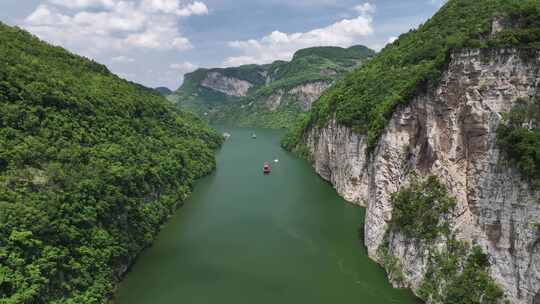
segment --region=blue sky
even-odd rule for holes
[[[425,21],[436,12],[444,0],[410,0],[406,1],[384,0],[357,1],[347,0],[136,0],[1,0],[0,5],[0,20],[8,24],[22,27],[51,43],[56,44],[105,64],[114,72],[125,78],[151,87],[162,86],[176,89],[182,81],[182,75],[199,67],[214,67],[233,66],[249,63],[268,63],[277,59],[288,60],[297,49],[320,45],[335,45],[345,47],[356,44],[362,44],[377,50],[396,37]]]

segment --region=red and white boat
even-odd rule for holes
[[[267,162],[265,162],[263,168],[264,175],[265,174],[269,174],[271,171],[271,167],[269,163]]]

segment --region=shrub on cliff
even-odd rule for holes
[[[393,205],[391,222],[385,235],[383,244],[378,248],[378,255],[382,258],[386,271],[391,279],[398,282],[405,279],[401,267],[401,261],[392,254],[393,250],[390,245],[391,237],[396,233],[402,233],[410,240],[420,240],[423,247],[420,252],[424,252],[427,259],[427,269],[418,291],[419,296],[427,302],[437,304],[464,304],[483,303],[496,304],[505,298],[501,289],[489,275],[490,262],[488,257],[479,246],[472,246],[466,242],[458,241],[449,229],[445,218],[456,205],[455,199],[451,197],[446,188],[433,176],[423,181],[414,176],[410,184],[392,195],[391,200]],[[437,246],[432,242],[438,239]]]
[[[410,185],[391,195],[391,200],[393,208],[392,219],[390,223],[390,228],[403,233],[408,237],[428,241],[433,241],[441,234],[448,234],[450,231],[447,223],[442,219],[452,211],[456,204],[455,199],[449,195],[446,189],[435,176],[430,176],[424,181],[420,181],[417,177],[412,178]]]
[[[534,189],[540,190],[540,98],[537,97],[531,101],[521,100],[517,104],[506,117],[505,121],[499,126],[497,133],[497,142],[504,154],[520,171],[523,176],[530,182]]]
[[[489,257],[477,246],[471,246],[464,242],[457,241],[452,239],[448,241],[446,248],[442,249],[432,249],[429,256],[428,267],[423,281],[418,291],[421,298],[434,304],[472,304],[476,303],[495,304],[501,303],[504,298],[504,294],[489,275]]]

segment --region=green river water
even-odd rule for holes
[[[281,149],[279,143],[282,131],[254,129],[221,129],[233,134],[217,155],[218,166],[215,173],[199,181],[191,198],[164,227],[153,247],[143,252],[118,290],[115,304],[155,304],[176,303],[199,304],[227,303],[242,304],[305,304],[348,304],[419,303],[409,291],[392,289],[382,269],[368,258],[359,238],[358,230],[363,221],[364,210],[346,203],[336,193],[331,186],[316,175],[308,163]],[[263,161],[272,161],[272,173],[267,176],[262,174]],[[257,133],[258,139],[250,139],[253,131]]]

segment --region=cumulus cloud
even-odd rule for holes
[[[347,47],[360,42],[362,38],[366,37],[373,33],[372,18],[370,14],[374,12],[375,6],[368,3],[361,5],[362,9],[354,8],[362,14],[354,19],[344,19],[326,27],[311,30],[311,31],[295,33],[284,33],[277,30],[261,38],[242,41],[232,41],[228,43],[229,46],[239,51],[240,55],[227,58],[224,62],[224,66],[234,66],[251,63],[268,63],[278,59],[285,60],[289,60],[297,49],[315,46],[336,46]]]
[[[208,9],[206,5],[202,2],[198,1],[193,2],[187,5],[182,6],[178,0],[142,0],[142,7],[148,11],[165,13],[170,14],[174,14],[178,16],[183,16],[183,17],[195,15],[201,15],[208,14]]]
[[[354,9],[358,12],[362,14],[371,14],[375,12],[376,10],[376,6],[373,4],[367,2],[365,3],[364,3],[355,7]]]
[[[193,3],[192,3],[176,11],[176,14],[180,16],[184,16],[199,15],[208,14],[208,10],[207,6],[203,3],[198,1]]]
[[[208,9],[204,3],[197,1],[182,5],[179,0],[137,0],[133,1],[115,0],[48,0],[47,4],[39,5],[24,21],[22,26],[43,39],[92,57],[104,50],[112,49],[123,50],[133,48],[165,50],[171,49],[180,50],[190,49],[192,46],[188,38],[184,37],[178,27],[178,19],[195,15],[203,15],[208,13]],[[96,10],[91,8],[101,8]]]

